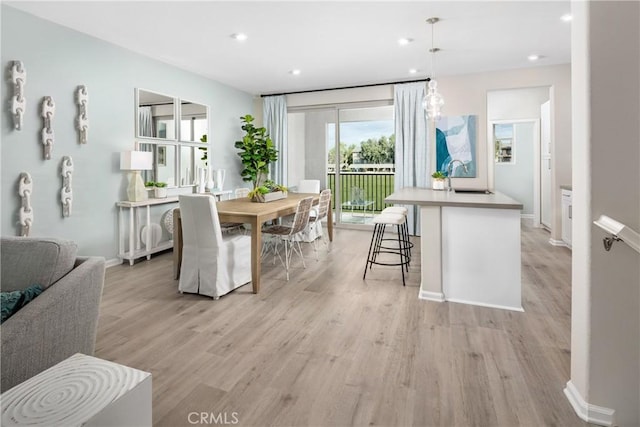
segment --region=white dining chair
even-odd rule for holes
[[[182,222],[183,247],[179,288],[179,292],[195,293],[212,297],[216,299],[245,284],[251,282],[251,237],[237,234],[223,234],[218,217],[215,198],[204,194],[179,195],[179,203]]]
[[[317,194],[320,193],[320,180],[310,179],[312,180],[300,180],[297,189],[297,193],[313,193]]]

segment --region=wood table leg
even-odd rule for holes
[[[260,287],[260,281],[261,267],[260,263],[261,247],[261,223],[257,217],[251,218],[251,266],[252,278],[253,294],[258,294]]]

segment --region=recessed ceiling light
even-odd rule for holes
[[[569,13],[568,13],[561,16],[561,20],[565,22],[571,22],[572,20],[572,15]]]
[[[238,41],[243,41],[247,40],[248,36],[246,34],[242,33],[236,33],[231,35],[232,38]]]
[[[409,44],[409,43],[413,42],[413,39],[409,38],[401,38],[398,40],[398,44],[402,46]]]
[[[291,75],[295,75],[296,76],[301,74],[301,70],[297,69],[292,69],[294,70],[290,70],[289,72]]]
[[[530,55],[526,58],[530,61],[536,61],[540,59],[540,56],[535,54],[531,54],[533,55]]]
[[[414,68],[410,68],[412,69],[409,69],[409,74],[415,74],[419,71],[418,70]]]

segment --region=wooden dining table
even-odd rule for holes
[[[313,193],[288,193],[286,198],[265,203],[252,202],[248,197],[216,202],[216,205],[220,222],[251,224],[251,272],[253,293],[258,293],[260,289],[261,257],[262,236],[261,229],[264,222],[295,214],[299,200],[308,197],[313,197],[313,204],[319,204],[320,195]],[[179,280],[183,246],[182,235],[180,209],[174,209],[173,213],[174,225],[173,241],[174,265],[174,278]],[[333,219],[331,206],[329,206],[327,217],[327,230],[329,241],[333,241]]]

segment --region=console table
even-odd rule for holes
[[[173,240],[161,242],[156,246],[152,246],[152,239],[151,220],[150,215],[152,206],[175,203],[178,203],[178,195],[165,198],[149,198],[148,200],[136,202],[126,201],[120,201],[115,204],[119,209],[118,223],[119,227],[119,249],[118,256],[122,262],[127,259],[132,266],[136,258],[146,257],[148,261],[152,254],[169,249],[173,247]],[[138,230],[142,229],[140,222],[138,208],[145,208],[146,218],[144,224],[146,228],[145,242],[143,247]],[[232,190],[225,190],[208,193],[220,200],[225,196],[228,200],[231,196]],[[128,220],[125,219],[125,209],[129,209],[128,216]],[[128,249],[125,247],[125,239],[128,234]]]
[[[140,427],[152,425],[152,377],[150,373],[90,356],[78,353],[3,393],[0,400],[2,413],[1,424],[5,426],[110,426],[114,427],[133,426]]]

